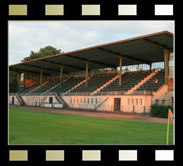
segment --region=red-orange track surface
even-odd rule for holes
[[[60,109],[47,108],[39,107],[33,107],[27,106],[29,107],[21,106],[12,106],[11,104],[10,108],[17,108],[33,110],[39,110],[39,111],[55,113],[60,114],[68,114],[77,115],[88,116],[99,117],[114,118],[121,119],[138,120],[153,122],[162,123],[167,123],[168,121],[168,119],[164,118],[158,118],[147,116],[142,115],[144,114],[134,114],[120,113],[102,112],[98,112],[90,111],[78,110]],[[173,120],[171,120],[170,123],[173,123]]]

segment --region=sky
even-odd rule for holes
[[[20,62],[25,57],[29,56],[31,51],[37,52],[39,49],[49,45],[61,50],[65,52],[96,45],[126,39],[133,37],[139,36],[166,30],[170,32],[174,33],[174,21],[9,21],[9,64],[15,64]]]

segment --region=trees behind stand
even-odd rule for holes
[[[43,47],[45,48],[40,48],[38,52],[31,51],[31,52],[29,56],[24,58],[21,62],[25,62],[30,60],[35,59],[42,57],[44,57],[57,54],[64,53],[59,49],[54,48],[56,47],[48,46]],[[15,72],[11,71],[9,71],[9,91],[10,93],[14,93],[18,91],[18,80],[17,75],[19,75]]]

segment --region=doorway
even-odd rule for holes
[[[49,104],[53,104],[53,97],[49,97]]]
[[[14,97],[12,97],[12,105],[14,105]]]
[[[114,111],[116,112],[120,112],[121,100],[121,98],[114,98]]]

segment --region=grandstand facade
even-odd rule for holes
[[[173,54],[173,34],[167,31],[163,31],[138,37],[105,44],[69,52],[37,59],[9,66],[9,69],[18,73],[19,91],[13,94],[9,94],[9,104],[18,105],[42,107],[76,109],[117,112],[140,113],[149,113],[151,105],[155,103],[166,105],[173,105],[173,86],[174,74],[173,65],[170,65],[170,61],[174,55]],[[164,64],[162,67],[152,67],[158,63]],[[137,69],[133,71],[129,70],[129,66],[133,66]],[[141,67],[145,64],[145,68]]]

